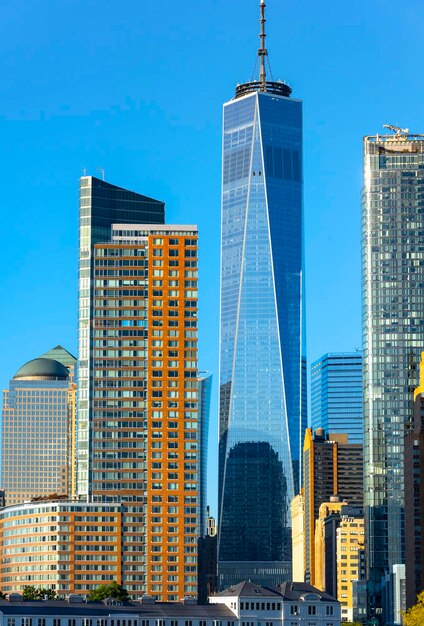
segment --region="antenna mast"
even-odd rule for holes
[[[264,0],[260,0],[260,22],[261,26],[260,33],[260,47],[258,51],[258,55],[260,59],[260,90],[265,92],[267,90],[266,85],[266,68],[265,59],[268,54],[265,43],[266,43],[265,22],[266,24],[265,11],[266,5]]]

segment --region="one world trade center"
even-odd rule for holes
[[[235,97],[224,105],[221,249],[219,468],[219,517],[218,562],[219,585],[222,589],[245,579],[270,586],[291,579],[291,536],[290,503],[300,484],[302,435],[306,426],[306,377],[303,270],[302,111],[302,102],[291,97],[291,89],[285,82],[268,80],[266,73],[267,51],[265,44],[265,1],[260,0],[261,45],[258,53],[260,69],[259,80],[237,85]]]

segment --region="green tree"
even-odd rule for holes
[[[55,590],[47,588],[38,588],[30,585],[26,585],[23,589],[23,596],[24,600],[41,600],[45,599],[50,600],[57,600],[57,595]]]
[[[39,588],[38,591],[39,599],[53,600],[57,600],[57,594],[55,590],[47,588]]]
[[[416,604],[409,609],[403,613],[404,626],[422,626],[424,623],[424,590],[418,595]]]
[[[125,601],[129,600],[129,595],[126,589],[121,585],[114,581],[108,585],[104,584],[99,586],[89,594],[88,599],[90,601],[99,601],[103,600],[107,598],[113,598],[120,601]]]
[[[25,585],[23,589],[23,593],[22,593],[24,600],[38,600],[39,598],[38,594],[38,590],[36,587],[29,585]]]

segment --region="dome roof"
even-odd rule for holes
[[[69,378],[69,371],[63,364],[55,360],[46,358],[38,358],[28,362],[21,367],[15,375],[13,379],[28,378],[41,378],[65,380]]]

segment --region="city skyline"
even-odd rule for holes
[[[2,350],[12,356],[0,371],[3,388],[21,363],[42,351],[47,329],[49,344],[63,343],[76,352],[76,196],[72,190],[84,167],[95,176],[97,167],[105,167],[108,179],[167,201],[169,222],[199,221],[200,233],[211,231],[200,252],[200,261],[205,273],[199,289],[217,301],[218,287],[219,173],[220,105],[231,96],[234,80],[248,78],[248,63],[257,34],[254,22],[258,3],[252,1],[251,9],[243,11],[241,2],[229,7],[222,2],[208,4],[212,21],[209,45],[218,59],[222,59],[221,41],[230,47],[230,31],[237,56],[224,73],[208,68],[213,86],[219,83],[219,91],[205,92],[206,86],[195,79],[205,108],[199,118],[173,98],[168,109],[164,90],[157,89],[155,97],[132,87],[126,75],[119,91],[110,92],[100,74],[103,60],[91,49],[90,63],[82,63],[85,42],[75,20],[66,27],[65,48],[70,45],[71,28],[76,28],[79,54],[68,65],[75,72],[79,60],[81,83],[98,76],[101,98],[74,99],[64,86],[49,103],[30,79],[26,93],[36,94],[31,104],[18,89],[19,103],[7,92],[0,118],[4,139],[2,155],[13,181],[3,201],[14,210],[6,213],[5,238],[21,242],[21,252],[10,258],[10,273],[1,278],[3,290],[7,289],[14,314],[4,311],[3,323],[9,334],[2,337]],[[381,131],[381,124],[392,121],[422,129],[422,114],[417,107],[422,87],[412,83],[413,64],[407,69],[395,54],[384,60],[373,57],[378,67],[388,66],[385,90],[371,90],[374,72],[364,67],[358,88],[352,88],[352,76],[358,78],[353,66],[353,44],[347,47],[346,65],[353,73],[347,81],[339,64],[317,73],[329,93],[325,111],[316,94],[319,79],[307,67],[314,41],[311,29],[318,16],[310,2],[308,16],[301,9],[282,9],[269,2],[272,64],[279,68],[307,104],[305,149],[306,155],[306,289],[309,314],[308,362],[330,350],[350,350],[360,346],[359,233],[360,150],[362,134]],[[333,46],[321,42],[319,49],[328,62],[343,44],[340,30],[364,46],[356,51],[362,61],[375,50],[362,37],[371,33],[364,21],[378,21],[382,28],[374,35],[379,45],[388,44],[392,30],[402,40],[395,11],[402,4],[396,2],[368,8],[367,20],[357,15],[351,18],[330,14],[325,27]],[[217,374],[217,306],[205,297],[200,314],[201,349],[199,366]],[[122,36],[126,27],[135,38],[137,26],[129,26],[129,20],[116,19],[116,28],[111,30],[113,12],[99,17],[116,43],[112,50],[119,57],[118,44],[128,40],[133,53],[141,43]],[[334,163],[331,139],[346,132],[343,165]],[[22,298],[15,289],[28,268],[35,272],[32,290]],[[161,15],[164,37],[168,37],[178,18],[169,4],[169,15]],[[394,90],[396,79],[405,82],[413,99],[405,106]],[[152,129],[163,123],[161,150],[149,148],[143,139],[153,140]],[[18,81],[27,76],[23,61],[27,54],[18,44],[16,63]],[[35,68],[54,63],[37,58],[35,32],[29,40]],[[412,3],[405,14],[405,33],[414,29],[414,9],[419,3]],[[216,432],[216,375],[211,414],[211,444]],[[274,34],[285,21],[291,23],[291,33],[280,43]],[[189,134],[208,143],[205,151],[196,138],[189,153],[180,141]],[[374,97],[357,117],[352,113],[365,93]],[[152,7],[148,7],[142,31],[149,41],[148,19],[159,19]],[[24,35],[36,19],[35,4],[29,3]],[[352,109],[342,106],[343,116],[335,111],[335,85],[340,104],[352,97]],[[66,53],[57,39],[47,48],[61,59]],[[27,298],[31,298],[33,323],[26,327],[21,320],[28,313]],[[63,15],[57,10],[48,16],[46,27],[52,27]],[[297,43],[303,33],[309,45],[301,55]],[[195,42],[204,52],[203,63],[216,60],[208,56],[197,35]],[[144,76],[154,76],[154,68],[145,59]],[[101,50],[105,40],[100,28],[94,37]],[[203,12],[193,6],[193,20],[201,20]],[[20,208],[25,219],[15,224],[15,212]],[[216,467],[210,463],[211,487],[215,481]],[[201,192],[204,209],[195,219]],[[154,86],[158,88],[164,74],[157,71]],[[339,291],[333,311],[328,311],[328,303],[334,304],[334,290]],[[63,266],[69,270],[70,281],[63,282]],[[349,313],[350,301],[357,301],[356,313]],[[240,19],[240,34],[229,27]],[[345,210],[338,225],[336,218],[341,205]],[[384,105],[385,94],[390,91],[393,101]],[[181,43],[178,47],[180,63],[185,59]],[[134,55],[132,81],[138,79]],[[130,3],[130,16],[136,14],[136,3]],[[8,51],[9,39],[4,38],[2,52]],[[199,173],[196,160],[207,160]],[[186,86],[190,75],[181,67]],[[159,58],[163,61],[171,55],[169,49]],[[50,254],[55,255],[59,263],[50,263]],[[228,24],[221,25],[226,10]],[[10,59],[5,71],[15,66]],[[208,185],[203,195],[201,181]],[[8,19],[16,19],[11,8]],[[162,40],[156,24],[155,36]],[[38,306],[47,300],[49,307]],[[80,127],[83,138],[76,136]]]

